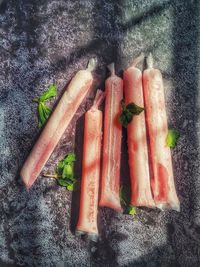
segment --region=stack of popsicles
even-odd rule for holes
[[[123,88],[126,104],[132,103],[145,108],[145,112],[133,117],[127,128],[129,163],[131,182],[131,205],[135,206],[152,207],[157,207],[161,209],[170,208],[178,211],[180,206],[175,188],[170,148],[166,146],[166,138],[168,131],[162,76],[159,70],[153,68],[153,59],[151,53],[147,59],[147,68],[143,73],[135,66],[144,58],[143,55],[135,59],[130,67],[124,71],[124,75],[123,80],[115,74],[114,64],[109,65],[109,69],[111,74],[105,83],[105,93],[98,89],[92,108],[85,113],[84,138],[83,161],[80,206],[80,212],[77,227],[77,234],[83,234],[87,233],[92,240],[96,240],[98,235],[97,218],[99,191],[100,195],[99,206],[105,206],[120,211],[122,210],[119,194],[120,182],[120,167],[121,149],[122,127],[119,121],[119,115],[121,111],[121,101],[123,98]],[[21,177],[28,189],[32,186],[56,146],[79,106],[92,86],[93,80],[92,72],[95,67],[95,62],[91,60],[87,69],[79,71],[71,81],[68,87],[50,118],[47,122],[39,138],[27,159],[21,171]],[[103,117],[102,112],[98,109],[105,96],[104,130],[103,133],[103,149],[102,146],[102,125]],[[100,183],[101,163],[101,153],[102,155],[102,174]]]

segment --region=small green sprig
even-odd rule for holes
[[[57,88],[55,84],[51,84],[45,92],[40,96],[35,98],[34,101],[38,103],[38,126],[39,128],[43,127],[43,126],[50,115],[52,111],[46,104],[46,101],[53,97],[55,97],[57,94]]]
[[[76,160],[75,154],[73,153],[68,153],[64,158],[64,159],[59,161],[56,168],[56,173],[54,174],[43,174],[44,177],[50,177],[56,179],[58,184],[61,186],[65,187],[67,190],[71,191],[75,191],[78,187],[78,180],[79,179],[75,178],[74,171],[74,163]]]
[[[121,104],[122,110],[119,116],[119,120],[122,125],[122,126],[126,128],[129,123],[131,122],[134,115],[138,115],[145,109],[142,107],[140,107],[134,103],[129,103],[126,107],[125,102],[123,98],[121,101]]]
[[[174,129],[169,129],[168,132],[166,139],[166,145],[171,148],[175,148],[180,137],[180,135],[178,131]]]

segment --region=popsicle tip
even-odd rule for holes
[[[92,71],[97,67],[98,62],[97,58],[92,58],[88,61],[87,70]]]
[[[27,192],[29,192],[30,188],[31,188],[32,184],[27,183],[23,180],[25,179],[22,179],[24,185]]]
[[[84,231],[78,230],[76,228],[75,235],[76,236],[78,237],[84,235],[86,233]]]
[[[25,178],[24,172],[22,167],[22,170],[20,172],[20,178],[27,191],[29,191],[29,190],[31,186],[29,184],[29,180],[28,182]]]
[[[143,60],[144,60],[145,55],[144,55],[143,51],[138,57],[134,59],[131,65],[131,67],[134,67]]]
[[[98,108],[101,104],[103,101],[105,97],[105,94],[102,90],[98,89],[97,90],[96,95],[94,100],[93,105],[94,108]]]
[[[147,57],[146,61],[147,65],[147,68],[153,68],[153,57],[151,51]]]
[[[90,241],[97,242],[99,238],[98,234],[92,233],[88,233],[88,238]]]
[[[113,61],[111,64],[107,65],[107,67],[111,74],[111,76],[114,76],[115,74],[115,64]]]
[[[98,234],[99,233],[90,233],[86,231],[78,230],[75,231],[75,236],[79,237],[83,236],[87,236],[89,240],[94,241],[92,242],[97,242],[99,237]]]
[[[160,204],[156,204],[156,207],[161,210],[164,211],[166,207],[166,205],[162,203],[158,203]]]
[[[174,210],[176,210],[174,211],[180,212],[180,207],[179,203],[177,204],[176,202],[175,204],[169,203],[158,203],[156,206],[157,208],[163,211],[166,210],[171,210],[169,209]]]
[[[171,209],[176,211],[179,212],[180,212],[180,204],[178,203],[179,204],[174,204],[170,205]]]

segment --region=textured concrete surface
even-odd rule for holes
[[[5,0],[0,2],[0,175],[0,266],[50,266],[54,267],[71,266],[165,266],[174,266],[193,267],[200,266],[200,192],[199,139],[200,135],[199,100],[200,83],[199,10],[199,1],[185,0],[186,1],[142,0],[133,1],[89,0],[29,0]],[[103,87],[103,82],[107,74],[105,66],[112,61],[116,61],[117,73],[121,75],[124,68],[142,51],[146,53],[151,51],[155,58],[155,64],[163,73],[166,92],[167,108],[170,125],[180,131],[181,137],[177,148],[173,150],[173,163],[177,190],[181,203],[181,212],[170,211],[162,212],[155,210],[140,209],[135,218],[102,208],[99,213],[99,225],[101,240],[96,244],[74,236],[74,228],[77,221],[79,193],[71,193],[56,185],[55,180],[39,178],[28,193],[21,183],[18,172],[40,132],[37,127],[36,107],[32,99],[43,91],[48,84],[56,82],[60,96],[66,84],[78,69],[85,68],[88,59],[93,56],[98,56],[99,66],[95,73],[96,87]],[[78,156],[76,167],[77,176],[81,176],[81,160],[83,125],[83,114],[89,104],[85,102],[80,108],[45,168],[52,171],[56,163],[67,152],[75,149]],[[124,131],[123,142],[123,154],[122,181],[128,183],[126,144]],[[90,94],[88,103],[91,103],[94,93]]]

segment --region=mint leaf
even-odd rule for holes
[[[50,84],[48,88],[39,98],[38,96],[38,101],[41,102],[47,101],[48,100],[53,97],[57,95],[57,88],[55,84],[51,84],[51,86]]]
[[[62,175],[63,175],[63,177],[73,176],[73,163],[76,159],[75,154],[73,153],[68,153],[64,158],[64,159],[59,161],[57,165],[57,172]],[[65,167],[65,171],[64,169]]]
[[[171,148],[175,148],[177,144],[178,140],[180,137],[180,135],[178,131],[174,129],[169,129],[168,132],[166,139],[166,145]]]
[[[66,187],[68,191],[74,191],[74,184],[70,184]]]
[[[38,125],[40,129],[45,123],[49,116],[51,112],[51,109],[42,102],[39,102],[38,105]]]
[[[135,207],[131,205],[130,204],[127,208],[127,211],[129,215],[134,215],[132,216],[136,215],[137,211],[136,213],[136,207]]]
[[[132,113],[127,110],[125,110],[121,112],[119,118],[119,120],[122,125],[122,126],[126,128],[128,124],[132,121],[133,116]]]
[[[74,175],[74,162],[76,159],[76,157],[74,153],[68,153],[63,159],[59,161],[56,167],[56,173],[54,174],[42,174],[46,177],[51,177],[57,179],[58,186],[59,185],[65,187],[67,190],[72,191],[77,190],[79,187],[79,181]],[[44,104],[43,102],[42,104]]]
[[[140,107],[134,103],[130,103],[126,106],[125,107],[125,102],[123,98],[121,101],[121,104],[122,110],[119,116],[119,120],[122,125],[122,126],[126,128],[129,123],[131,122],[134,115],[138,115],[145,109],[141,107]]]
[[[44,92],[41,96],[34,99],[34,101],[38,103],[38,125],[40,129],[45,123],[51,113],[51,110],[45,103],[47,100],[57,95],[57,90],[56,85],[53,84],[49,86],[47,91]]]
[[[69,164],[68,164],[64,165],[64,166],[62,174],[62,178],[64,179],[67,178],[71,180],[74,180],[73,175],[73,166]]]
[[[71,191],[76,191],[78,188],[78,181],[74,181],[74,182],[69,184],[67,187],[68,190]]]
[[[57,182],[58,180],[58,184],[64,187],[66,187],[70,184],[67,180],[63,179],[58,179]]]
[[[68,153],[64,158],[58,162],[56,170],[57,170],[57,174],[63,178],[61,179],[59,179],[59,185],[66,187],[67,190],[72,191],[76,190],[78,187],[78,179],[74,177],[74,162],[76,159],[76,157],[74,153]]]
[[[126,109],[134,115],[139,115],[143,110],[144,112],[144,108],[139,106],[134,103],[129,103],[126,107]]]
[[[76,161],[76,157],[74,153],[68,153],[66,157],[64,159],[65,164],[68,164],[66,163],[70,164],[75,161]]]

